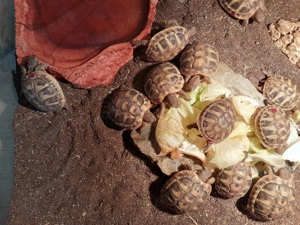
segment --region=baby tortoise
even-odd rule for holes
[[[241,197],[245,195],[249,189],[251,185],[252,181],[252,176],[251,165],[247,162],[243,161],[228,167],[219,171],[216,178],[215,187],[218,193],[224,197],[228,198],[237,197]]]
[[[134,130],[142,126],[143,122],[150,123],[154,122],[156,119],[154,115],[149,110],[152,106],[149,100],[140,92],[134,89],[118,89],[113,95],[110,103],[107,108],[107,117],[117,125],[125,129]]]
[[[278,171],[278,175],[275,175],[270,167],[268,165],[267,170],[267,174],[259,179],[253,187],[250,193],[247,206],[248,211],[257,219],[263,221],[267,221],[280,218],[286,215],[293,210],[293,206],[295,201],[295,190],[294,186],[293,176],[288,168],[283,168]]]
[[[178,172],[174,175],[166,182],[161,191],[161,199],[164,204],[172,211],[179,214],[182,213],[190,212],[199,210],[199,208],[206,200],[210,194],[212,189],[211,183],[212,185],[214,182],[214,178],[210,176],[212,171],[205,170],[198,175],[196,171],[188,170],[183,170]]]
[[[42,111],[47,112],[57,111],[65,107],[66,101],[64,94],[58,82],[54,77],[47,73],[45,69],[46,69],[47,65],[39,63],[36,56],[29,56],[26,69],[25,67],[21,67],[22,71],[21,83],[22,91],[27,101],[37,109]]]
[[[277,150],[286,145],[290,132],[290,124],[289,119],[287,115],[283,109],[279,106],[273,105],[262,107],[254,117],[255,132],[261,142],[266,148],[271,149]]]
[[[154,104],[160,104],[166,99],[170,105],[177,108],[181,105],[178,99],[177,94],[181,96],[188,101],[190,99],[189,95],[182,91],[182,88],[184,84],[184,79],[180,72],[176,66],[169,62],[165,62],[160,64],[156,66],[148,73],[144,87],[145,92],[150,101]]]
[[[201,136],[207,140],[207,143],[216,143],[221,141],[228,137],[235,125],[236,119],[236,113],[234,108],[232,104],[229,100],[225,99],[220,99],[211,103],[204,108],[198,116],[197,121],[197,125]]]
[[[176,21],[171,21],[170,24],[171,26],[161,31],[156,34],[151,38],[150,42],[146,41],[143,41],[142,44],[148,43],[148,45],[145,53],[148,61],[153,62],[165,62],[171,60],[181,52],[189,42],[190,38],[196,34],[196,28],[194,27],[189,30],[184,27],[178,25]],[[135,45],[139,44],[137,42]]]
[[[219,55],[217,51],[214,47],[207,44],[196,43],[194,44],[188,44],[181,54],[180,61],[180,69],[181,73],[185,76],[185,81],[186,83],[184,87],[184,91],[192,91],[200,84],[201,80],[201,75],[208,78],[214,75],[218,68],[219,62]]]
[[[266,10],[264,0],[219,0],[220,4],[227,13],[236,18],[242,20],[242,25],[245,26],[249,23],[249,19],[251,18],[255,21],[259,23],[265,22],[265,18],[264,13]]]
[[[262,91],[264,96],[266,97],[267,104],[271,105],[272,104],[280,106],[283,110],[291,110],[295,108],[299,102],[297,89],[297,85],[292,82],[292,80],[286,77],[279,75],[278,74],[274,75],[264,70],[263,72],[266,76],[267,78],[264,83]]]

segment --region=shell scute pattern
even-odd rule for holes
[[[201,75],[210,77],[211,76],[215,73],[218,67],[219,61],[219,55],[217,51],[214,47],[207,44],[195,43],[197,44],[188,44],[184,50],[183,51],[180,58],[180,71],[181,71],[183,75],[188,76]]]
[[[285,145],[289,136],[290,132],[290,123],[287,115],[284,110],[282,110],[280,106],[271,105],[270,106],[266,106],[259,110],[259,111],[255,117],[255,123],[256,133],[259,138],[261,142],[266,148],[275,149]]]
[[[184,80],[177,67],[171,63],[167,62],[166,63],[162,63],[156,66],[151,70],[147,76],[146,81],[144,85],[144,89],[146,94],[151,102],[155,104],[160,104],[165,98],[168,94],[176,93],[181,90],[184,84]]]
[[[169,179],[163,187],[161,193],[162,202],[167,206],[173,211],[177,213],[182,213],[194,211],[197,211],[203,202],[207,199],[211,192],[212,188],[210,183],[206,183],[202,181],[195,171],[184,170],[179,172],[178,172],[173,176]]]
[[[251,166],[249,163],[245,162],[239,162],[239,163],[221,170],[219,172],[216,178],[215,187],[218,193],[223,196],[229,198],[237,196],[237,197],[241,197],[245,195],[249,189],[251,185],[252,181],[252,177]]]
[[[144,114],[150,109],[151,105],[150,101],[141,93],[139,91],[132,89],[124,89],[116,91],[112,97],[111,102],[108,106],[108,117],[117,125],[126,129],[137,129],[142,125],[143,121]]]
[[[259,220],[266,221],[283,217],[292,211],[295,199],[295,194],[294,183],[292,179],[284,179],[276,175],[272,174],[268,174],[259,179],[251,190],[250,195],[248,201],[247,207],[250,213]]]
[[[157,62],[161,62],[168,61],[172,59],[177,55],[184,49],[188,42],[189,38],[188,30],[186,28],[179,26],[172,26],[161,31],[152,37],[146,51],[146,55],[149,61]]]
[[[230,14],[235,17],[239,19],[247,19],[251,18],[258,9],[262,7],[263,3],[261,0],[220,0],[220,3],[223,8]]]
[[[27,66],[28,71],[23,67],[23,73],[21,79],[21,83],[22,91],[27,101],[37,109],[42,111],[47,112],[57,111],[65,107],[66,101],[64,94],[57,80],[52,76],[45,71],[44,67],[41,69],[38,68],[38,64],[41,67],[42,64],[39,64],[35,56],[30,56]],[[30,67],[32,68],[28,69]]]
[[[228,101],[224,99],[220,99],[213,102],[204,108],[199,115],[197,121],[198,128],[201,135],[210,142],[216,143],[221,141],[228,137],[235,125],[236,119],[236,113],[234,108],[232,104]]]
[[[283,107],[281,108],[285,110],[289,110],[294,109],[298,102],[299,102],[298,98],[297,85],[293,83],[291,79],[278,75],[274,75],[269,77],[268,78],[265,82],[263,88],[263,94],[270,103],[270,104],[274,104]]]

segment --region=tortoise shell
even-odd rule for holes
[[[280,106],[283,110],[289,110],[294,109],[298,102],[298,98],[297,85],[292,83],[291,79],[278,75],[273,75],[268,77],[268,78],[265,82],[263,88],[263,94],[266,98],[269,103],[272,104]]]
[[[214,75],[218,67],[219,61],[219,55],[217,51],[214,47],[207,44],[195,43],[197,44],[188,44],[184,50],[183,51],[180,58],[180,70],[182,74],[186,76],[191,76],[198,75],[209,76],[207,77]]]
[[[197,121],[197,125],[200,133],[202,137],[206,139],[208,143],[216,143],[221,141],[228,137],[235,125],[236,119],[236,113],[232,103],[225,99],[220,99],[211,103],[204,108],[198,116]]]
[[[159,104],[164,100],[166,96],[170,94],[179,92],[182,88],[184,84],[184,80],[183,77],[180,72],[176,66],[169,62],[165,62],[160,64],[156,66],[148,73],[144,87],[145,92],[150,101],[154,104]]]
[[[151,105],[150,101],[140,92],[134,89],[119,89],[112,96],[110,104],[108,104],[107,113],[109,119],[113,121],[117,125],[123,128],[133,130],[138,128],[142,125],[144,116],[146,112],[150,109]]]
[[[236,164],[226,168],[219,171],[216,178],[215,187],[218,193],[224,197],[230,198],[233,197],[241,197],[245,195],[249,189],[251,185],[252,181],[252,177],[251,166],[249,163],[245,162],[240,162]]]
[[[256,12],[259,9],[263,7],[264,3],[262,0],[220,0],[220,5],[232,16],[238,19],[248,19],[252,17]]]
[[[202,181],[195,171],[187,170],[183,170],[178,172],[174,175],[166,182],[161,191],[161,199],[164,204],[175,213],[183,213],[188,212],[195,211],[199,210],[199,208],[206,200],[211,193],[212,187],[210,183],[206,183]]]
[[[295,190],[294,186],[293,177],[289,173],[290,179],[285,179],[272,173],[269,173],[258,180],[251,190],[250,195],[248,201],[247,208],[251,215],[258,219],[262,221],[266,221],[280,218],[286,215],[292,211],[295,199]]]
[[[57,80],[52,76],[45,71],[41,70],[36,70],[26,74],[22,74],[21,82],[22,92],[29,103],[39,110],[47,112],[56,111],[64,108],[66,101],[64,94]]]
[[[283,109],[279,106],[274,105],[266,106],[261,108],[255,116],[255,128],[256,134],[259,138],[261,142],[266,148],[273,149],[277,149],[282,146],[286,145],[290,132],[290,124],[288,116]]]
[[[152,37],[148,46],[145,53],[148,60],[154,62],[163,62],[168,61],[172,59],[180,53],[185,47],[188,43],[191,36],[195,31],[194,30],[188,31],[185,27],[179,26],[172,26],[161,31]]]

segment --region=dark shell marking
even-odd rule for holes
[[[196,171],[184,170],[177,173],[166,182],[162,189],[161,194],[161,198],[163,203],[167,206],[173,211],[177,213],[183,213],[188,212],[195,211],[199,210],[199,208],[208,197],[210,195],[212,188],[211,184],[203,182],[196,173]]]
[[[295,196],[294,183],[292,180],[287,180],[273,174],[269,175],[266,175],[259,179],[251,190],[249,198],[247,207],[250,213],[259,220],[266,221],[273,219],[281,218],[286,215],[291,211],[292,211],[295,200]]]
[[[259,111],[255,117],[255,125],[256,133],[260,140],[263,145],[267,148],[272,149],[276,149],[282,146],[286,145],[286,143],[290,133],[290,123],[287,115],[281,107],[273,105],[269,105],[271,106],[266,106],[259,110]]]
[[[22,74],[21,84],[22,88],[22,92],[28,102],[30,102],[33,106],[39,110],[47,112],[56,111],[62,109],[65,105],[66,100],[62,90],[57,80],[45,71],[41,70],[37,70],[27,74]]]
[[[291,79],[281,76],[277,75],[273,75],[273,76],[268,77],[264,84],[263,90],[263,94],[270,103],[273,104],[280,106],[285,110],[289,110],[294,109],[298,102],[298,98],[297,85],[292,83]]]
[[[163,62],[168,61],[172,59],[177,55],[184,49],[188,42],[189,38],[188,30],[186,28],[179,26],[173,26],[161,31],[152,37],[146,51],[146,55],[149,61],[158,62]]]
[[[235,125],[236,119],[236,113],[234,108],[232,104],[228,101],[224,99],[220,99],[213,102],[204,108],[198,116],[197,123],[199,131],[203,138],[207,139],[208,142],[216,143],[221,141],[228,137]]]
[[[141,93],[139,91],[132,89],[126,89],[122,90],[118,90],[112,97],[111,102],[108,106],[108,117],[117,125],[123,128],[132,130],[138,128],[142,125],[143,121],[143,117],[146,111],[150,109],[151,105],[150,101]]]
[[[218,174],[216,178],[215,187],[218,193],[223,196],[228,198],[235,197],[241,197],[245,195],[249,189],[251,185],[252,181],[252,177],[251,166],[249,163],[245,162],[239,162],[239,163],[221,170]]]
[[[184,80],[177,67],[171,63],[167,62],[166,63],[162,63],[156,66],[151,70],[147,76],[146,81],[144,85],[144,89],[147,96],[152,103],[156,104],[160,104],[165,98],[168,94],[176,93],[181,90],[184,84]]]
[[[262,7],[263,4],[261,0],[221,0],[219,1],[222,7],[230,14],[236,18],[241,19],[247,19],[251,18],[258,9]]]
[[[184,50],[183,51],[180,58],[180,70],[183,75],[188,76],[200,75],[207,76],[213,76],[216,71],[218,67],[219,59],[219,55],[216,49],[212,46],[205,44],[198,43],[196,44],[188,44]]]

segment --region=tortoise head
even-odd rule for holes
[[[287,180],[292,179],[293,179],[292,169],[291,171],[291,169],[287,167],[282,167],[284,168],[280,168],[277,172],[277,175],[282,178]]]
[[[28,57],[27,65],[26,67],[27,71],[25,72],[29,73],[33,72],[36,66],[39,64],[38,61],[37,57],[34,55],[32,55]],[[22,71],[23,73],[23,70]]]

